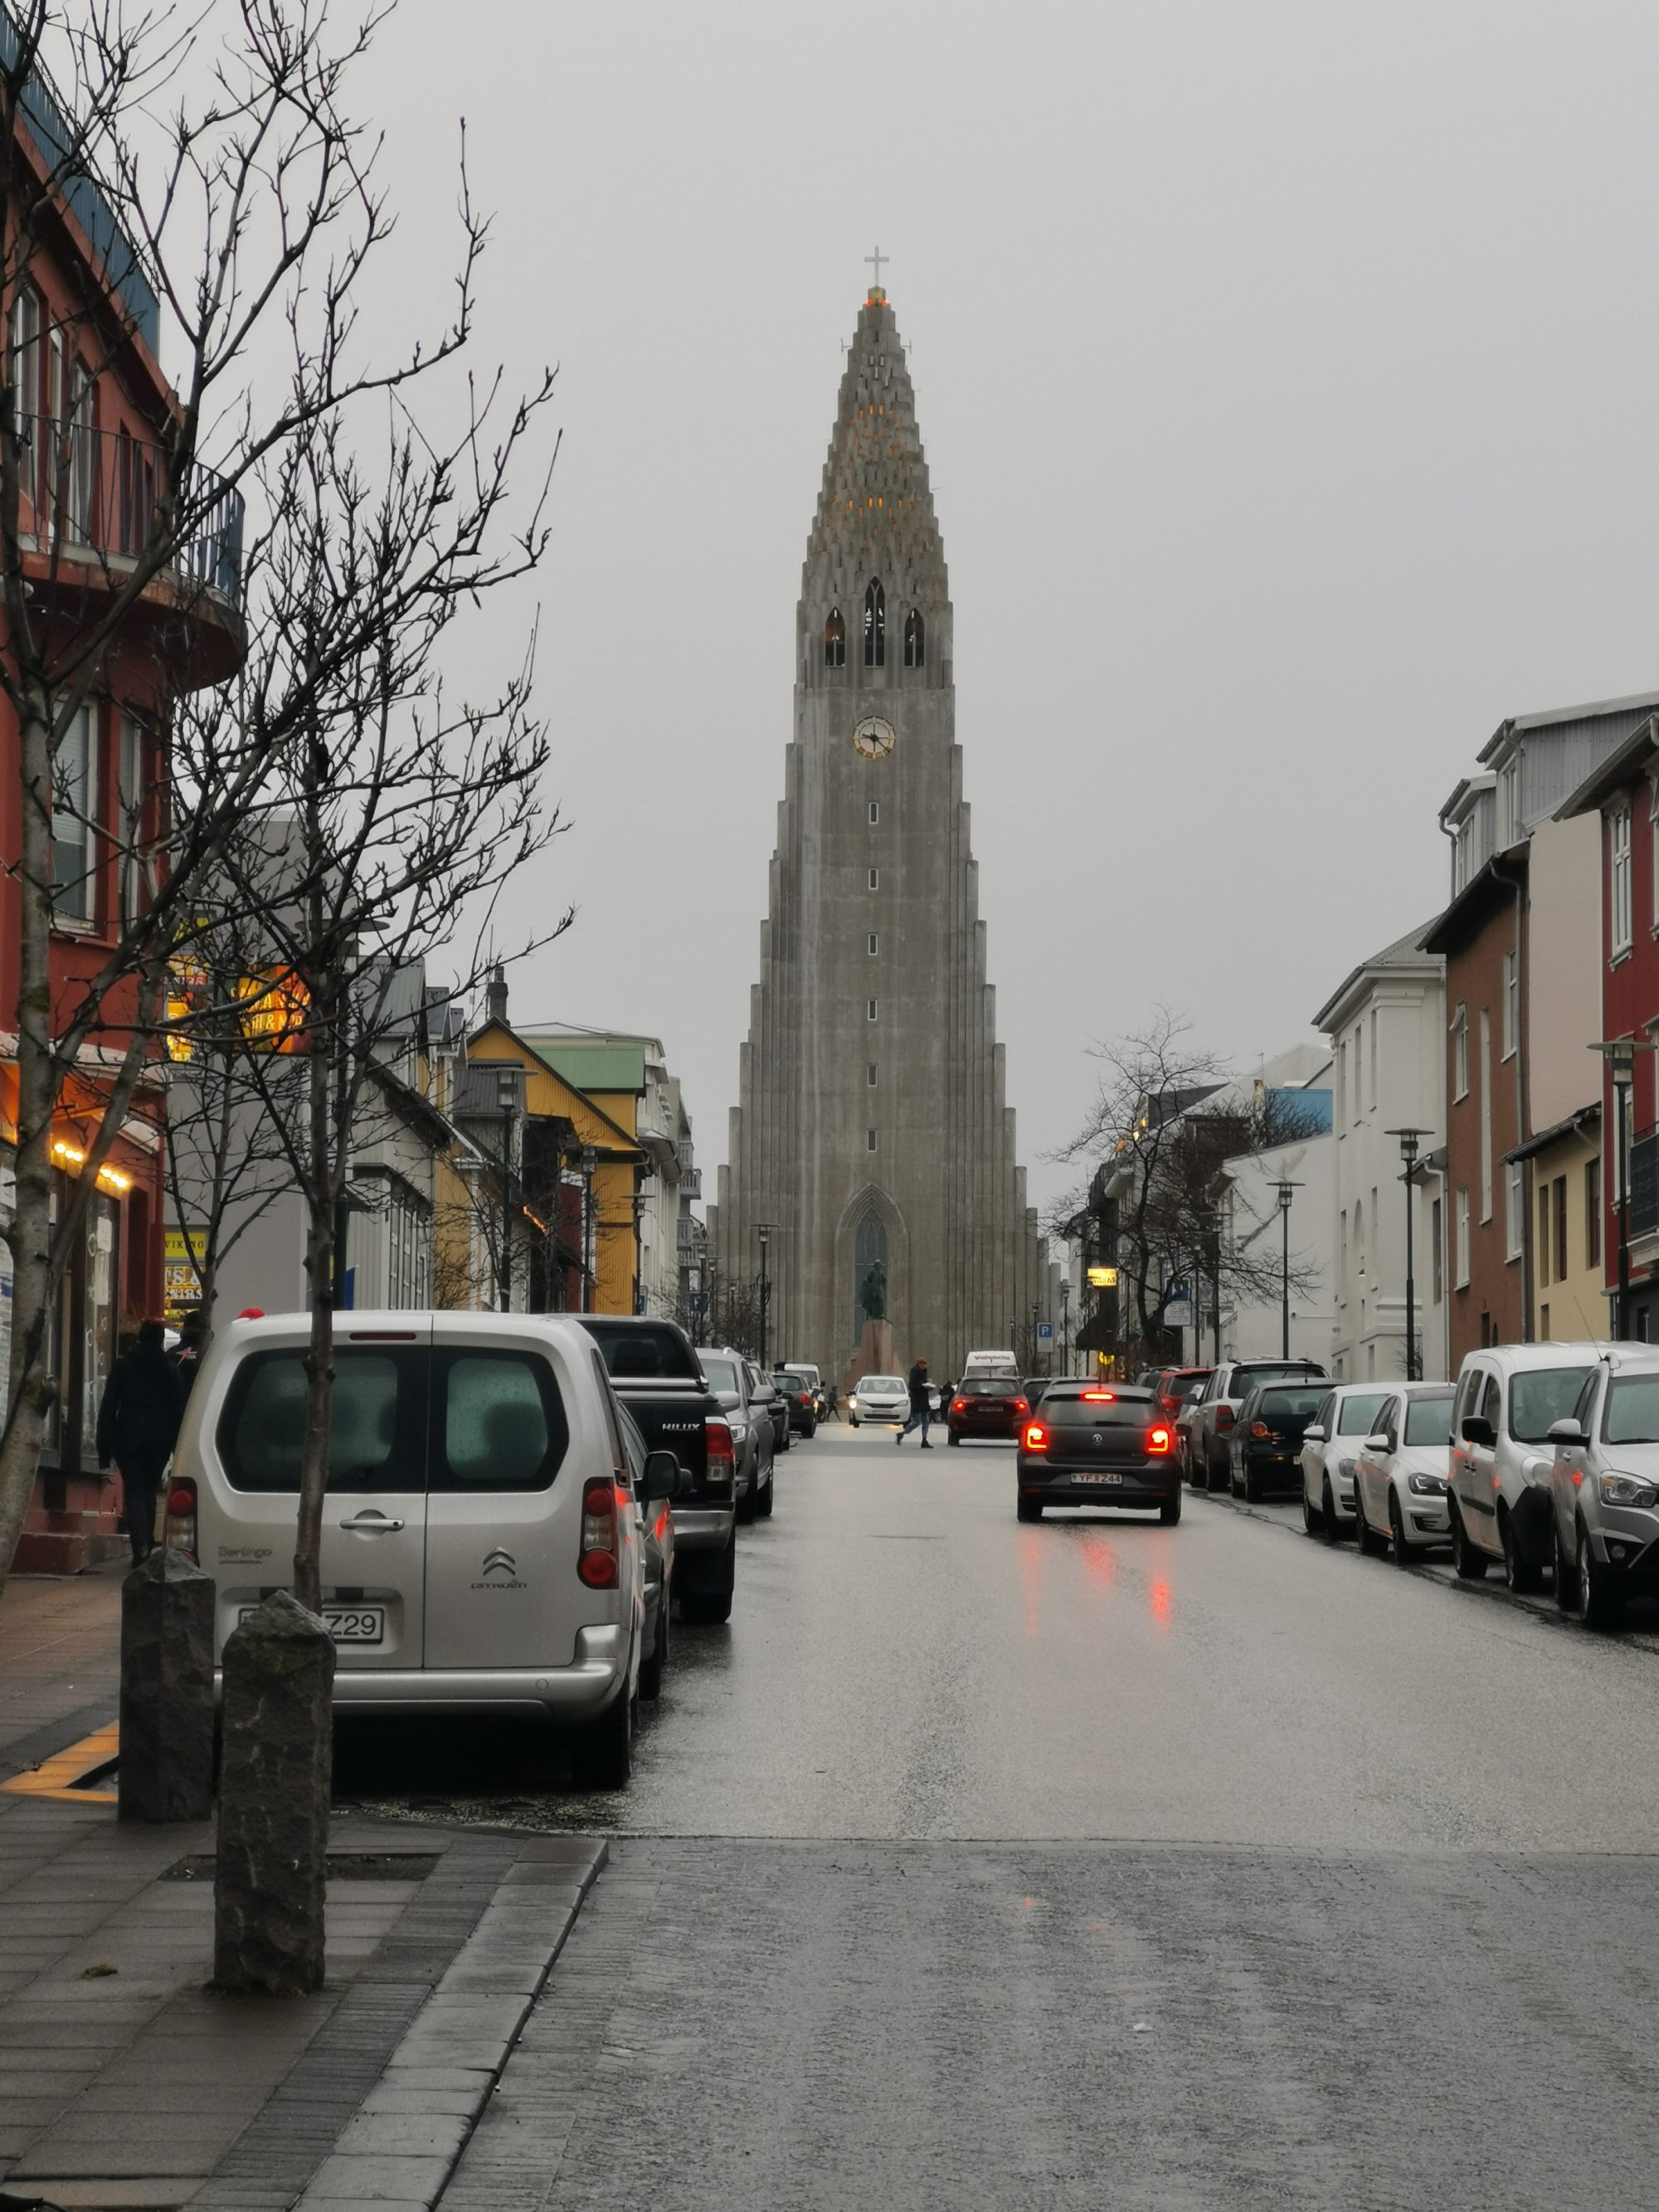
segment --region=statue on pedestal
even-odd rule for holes
[[[886,1274],[884,1265],[878,1261],[868,1268],[861,1280],[860,1287],[860,1300],[862,1311],[868,1321],[879,1322],[886,1319]]]

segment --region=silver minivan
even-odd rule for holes
[[[1558,1421],[1551,1432],[1556,1601],[1561,1610],[1573,1613],[1589,1628],[1611,1632],[1622,1625],[1628,1599],[1652,1595],[1659,1586],[1659,1352],[1644,1347],[1631,1351],[1612,1350],[1592,1370],[1571,1414]]]
[[[629,1775],[643,1630],[644,1567],[633,1484],[608,1378],[594,1340],[574,1322],[551,1316],[390,1310],[337,1316],[328,1487],[321,1542],[325,1615],[337,1646],[335,1708],[422,1714],[514,1713],[570,1729],[579,1781],[616,1787]],[[232,1629],[264,1596],[290,1583],[305,1402],[308,1317],[298,1312],[233,1324],[216,1335],[190,1396],[169,1492],[170,1523],[216,1584],[216,1659]],[[646,1471],[647,1500],[678,1491],[679,1474],[668,1455],[653,1455]]]
[[[1550,1484],[1554,1453],[1549,1433],[1556,1422],[1572,1414],[1585,1381],[1602,1353],[1593,1343],[1545,1343],[1484,1347],[1464,1355],[1453,1407],[1449,1461],[1451,1540],[1455,1571],[1462,1580],[1480,1580],[1494,1561],[1502,1561],[1509,1586],[1518,1592],[1537,1589],[1553,1557]]]

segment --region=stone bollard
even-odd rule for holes
[[[215,1722],[213,1651],[216,1587],[213,1580],[178,1550],[159,1547],[127,1575],[122,1586],[118,1794],[119,1819],[159,1824],[206,1820],[211,1810]]]
[[[301,1995],[316,1992],[324,1981],[325,1877],[331,1770],[331,1689],[336,1652],[324,1624],[286,1591],[277,1591],[261,1604],[228,1638],[223,1655],[222,1749],[215,1895],[216,1917],[215,1987],[234,1994]]]

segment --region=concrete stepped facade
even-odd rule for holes
[[[1015,1153],[1014,1112],[1007,1105],[954,717],[952,615],[947,575],[904,353],[884,292],[872,288],[858,318],[807,553],[798,615],[794,735],[787,749],[760,968],[712,1225],[720,1284],[750,1284],[759,1273],[759,1224],[769,1224],[769,1355],[816,1361],[827,1376],[846,1376],[860,1339],[860,1287],[879,1261],[897,1357],[927,1356],[935,1376],[957,1374],[968,1349],[1026,1340],[1035,1304],[1052,1316],[1048,1267]]]

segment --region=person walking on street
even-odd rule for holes
[[[931,1449],[927,1434],[931,1416],[927,1362],[926,1358],[918,1358],[907,1377],[910,1407],[909,1418],[895,1437],[896,1446],[902,1443],[904,1436],[920,1423],[921,1430],[921,1449]]]
[[[125,1522],[136,1566],[153,1551],[157,1493],[179,1433],[186,1394],[178,1373],[166,1354],[162,1322],[148,1319],[140,1325],[136,1346],[116,1362],[105,1389],[97,1421],[96,1448],[100,1468],[118,1467],[123,1480]]]

